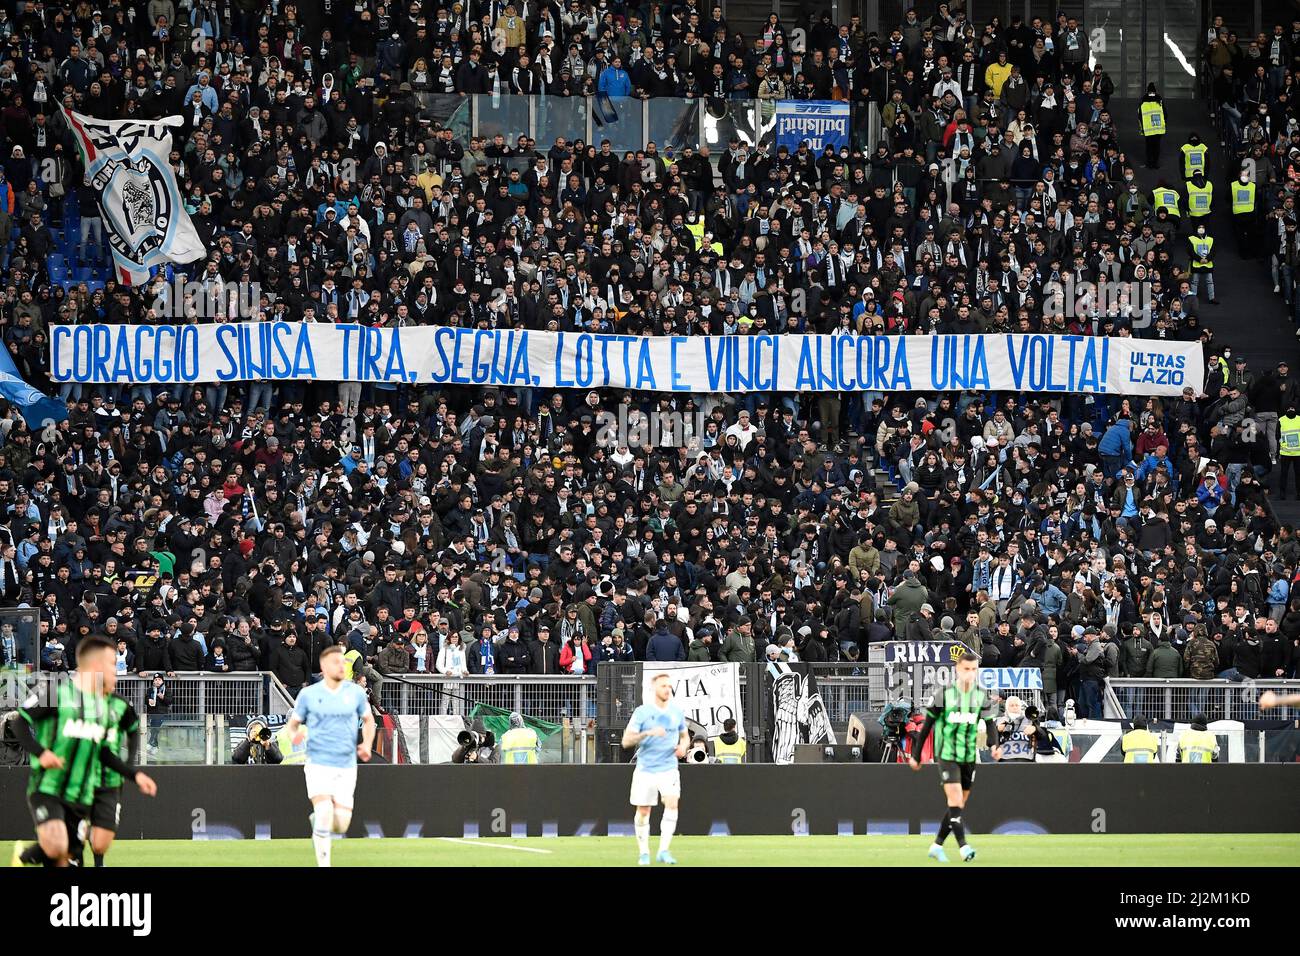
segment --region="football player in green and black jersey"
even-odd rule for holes
[[[27,799],[36,829],[37,843],[24,849],[16,845],[14,864],[39,863],[51,866],[78,865],[85,833],[105,767],[133,780],[141,792],[150,797],[156,793],[155,781],[126,764],[116,751],[123,711],[111,702],[116,684],[116,649],[107,639],[91,635],[77,645],[77,670],[71,679],[57,684],[53,705],[40,705],[34,696],[20,709],[12,726],[19,744],[32,757]]]
[[[968,800],[975,775],[979,746],[978,742],[979,724],[983,720],[994,759],[999,759],[1001,755],[995,723],[996,707],[985,690],[977,684],[979,657],[968,652],[960,657],[955,667],[955,682],[934,695],[926,710],[925,722],[920,733],[914,736],[909,763],[913,770],[921,770],[920,758],[924,743],[933,727],[935,760],[939,764],[942,784],[947,800],[947,814],[927,855],[941,862],[948,861],[942,846],[950,832],[957,838],[963,862],[975,859],[975,849],[967,843],[962,812]]]
[[[90,842],[96,868],[103,866],[104,858],[112,844],[120,821],[122,774],[101,761],[101,779],[96,789],[90,815]],[[133,755],[138,752],[140,721],[132,705],[116,693],[109,695],[107,701],[110,712],[110,725],[105,738],[107,744],[124,764],[131,765]]]

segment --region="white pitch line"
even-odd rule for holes
[[[437,838],[441,841],[493,849],[512,850],[522,852],[528,852],[540,854],[551,854],[552,850],[488,842],[482,839],[471,839],[443,837]]]

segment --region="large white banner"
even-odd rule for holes
[[[129,120],[101,120],[60,108],[71,129],[85,167],[87,183],[97,191],[103,225],[115,260],[117,280],[125,285],[139,285],[147,280],[151,267],[168,262],[185,263],[202,257],[207,253],[185,208],[170,160],[173,142],[169,128],[184,125],[180,116],[145,121]]]
[[[563,388],[612,388],[668,392],[729,392],[1013,390],[1022,392],[1179,395],[1186,384],[1200,390],[1205,379],[1200,343],[1060,335],[963,335],[895,336],[821,335],[638,336],[426,326],[382,330],[354,324],[259,322],[194,325],[88,325],[51,328],[51,375],[56,382],[184,384],[249,380],[341,381]]]
[[[735,663],[673,662],[646,662],[643,666],[643,703],[653,703],[653,680],[656,675],[666,673],[670,676],[673,688],[673,700],[682,710],[686,717],[702,725],[711,739],[723,733],[723,722],[728,719],[736,720],[736,732],[744,737],[744,723],[740,691],[740,667]]]

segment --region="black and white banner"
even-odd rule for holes
[[[796,745],[801,743],[834,744],[836,739],[825,705],[817,689],[816,680],[811,667],[804,663],[768,663],[765,673],[766,688],[765,709],[770,708],[767,725],[771,730],[771,751],[773,764],[793,764]]]
[[[744,726],[740,688],[740,665],[734,663],[677,662],[647,662],[642,669],[642,699],[644,703],[653,703],[653,680],[657,674],[668,674],[673,688],[673,700],[688,719],[700,724],[712,739],[722,734],[724,721],[731,719],[736,720],[736,732],[744,737]]]
[[[116,280],[125,285],[140,285],[148,279],[151,268],[168,262],[185,263],[206,256],[206,250],[184,206],[174,171],[169,164],[173,141],[169,129],[184,124],[179,116],[147,121],[125,120],[101,120],[61,108],[82,156],[87,181],[99,194],[98,203],[116,266]]]

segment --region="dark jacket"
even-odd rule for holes
[[[277,765],[281,763],[283,758],[278,745],[273,738],[267,746],[259,743],[255,751],[252,740],[246,739],[233,750],[231,759],[233,764],[263,763],[269,765]]]
[[[281,642],[271,654],[271,670],[286,687],[302,687],[310,678],[308,653],[299,645],[290,646]]]
[[[199,671],[204,669],[206,665],[206,658],[201,644],[191,636],[183,636],[173,640],[169,646],[172,669],[178,671]]]
[[[558,644],[551,640],[543,641],[535,640],[529,643],[528,649],[530,657],[529,666],[529,673],[543,675],[561,673],[559,666],[559,657],[560,649]]]
[[[1151,653],[1147,661],[1145,676],[1160,679],[1176,679],[1182,677],[1182,658],[1178,652],[1167,639],[1162,639]]]
[[[1120,646],[1120,671],[1122,677],[1145,677],[1147,662],[1154,648],[1148,639],[1142,637],[1134,638],[1129,637]]]
[[[137,642],[136,651],[136,661],[137,669],[141,672],[168,671],[174,670],[168,643],[160,637],[155,641],[146,636]]]
[[[382,674],[399,673],[405,673],[410,670],[411,662],[411,657],[405,645],[396,640],[391,642],[379,653],[376,663],[377,668]]]
[[[917,613],[908,619],[903,632],[903,639],[910,641],[930,641],[934,639],[930,623],[923,614]]]
[[[486,670],[483,649],[480,641],[476,641],[468,646],[466,653],[467,668],[470,674],[484,674]],[[492,650],[493,666],[493,672],[498,673],[501,669],[501,662],[499,656],[499,648],[493,646]]]
[[[496,668],[499,674],[525,674],[531,671],[531,650],[528,644],[521,639],[508,639],[498,646],[496,650]]]
[[[653,661],[681,661],[686,659],[685,650],[680,639],[666,630],[660,629],[653,634],[648,644],[646,654],[646,660]]]

